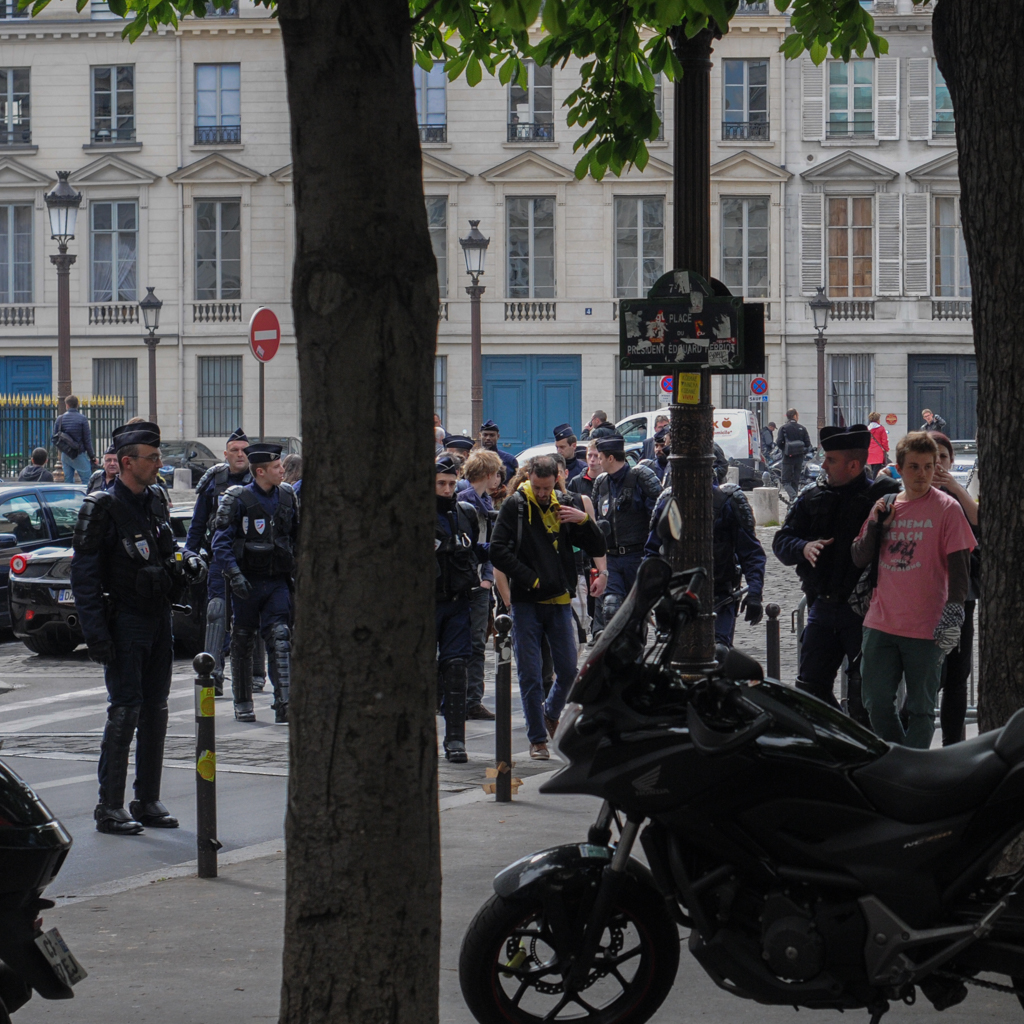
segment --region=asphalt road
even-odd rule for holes
[[[102,669],[88,660],[84,648],[62,659],[37,656],[9,637],[0,646],[0,758],[32,785],[73,836],[74,847],[47,896],[65,898],[96,892],[113,883],[179,866],[195,859],[194,684],[190,660],[177,659],[173,672],[162,800],[182,822],[178,830],[147,829],[142,835],[128,839],[97,834],[92,815],[97,798],[96,766],[107,709]],[[216,701],[218,833],[224,853],[244,857],[283,837],[288,764],[288,728],[274,725],[270,690],[255,695],[257,724],[235,723],[230,696]],[[494,762],[494,728],[492,722],[467,722],[468,765],[451,765],[439,757],[439,796],[443,806],[469,792],[478,792]],[[554,769],[561,762],[531,762],[516,688],[513,684],[513,741],[514,775],[522,777]],[[130,765],[126,803],[130,799],[134,765]],[[485,702],[494,708],[490,684]]]

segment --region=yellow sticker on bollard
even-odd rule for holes
[[[215,687],[204,687],[200,689],[200,713],[201,717],[214,717],[215,713]]]
[[[216,756],[214,752],[209,750],[204,750],[198,759],[197,764],[197,772],[204,781],[210,782],[214,781],[216,772]]]

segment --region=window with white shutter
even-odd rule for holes
[[[908,62],[907,72],[908,78],[908,138],[912,140],[927,140],[931,139],[932,121],[932,100],[931,89],[933,60],[929,58],[910,58]]]
[[[931,196],[927,193],[910,193],[904,196],[904,293],[911,296],[924,296],[929,294],[929,208]]]
[[[874,137],[874,60],[869,59],[847,61],[828,60],[828,112],[827,137],[842,139]]]
[[[960,219],[959,196],[935,196],[934,203],[934,282],[933,294],[937,297],[971,298],[971,287],[967,256]]]
[[[815,294],[818,287],[823,284],[823,269],[824,195],[804,192],[800,197],[801,265],[801,293],[809,295]]]
[[[903,196],[898,193],[879,193],[876,197],[876,244],[877,294],[896,296],[901,294],[902,246],[901,202]]]
[[[801,115],[802,139],[806,141],[820,141],[824,138],[825,86],[825,64],[816,66],[808,55],[801,60],[801,94],[802,110]]]
[[[937,138],[947,138],[952,141],[955,134],[954,112],[949,88],[940,69],[936,63],[933,68],[934,88],[934,109],[933,136]]]
[[[837,197],[829,196],[827,202],[828,280],[827,294],[833,298],[862,298],[871,296],[873,287],[873,251],[872,196]]]
[[[899,58],[881,57],[875,61],[876,80],[875,136],[878,141],[894,141],[899,139]]]

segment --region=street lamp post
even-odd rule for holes
[[[149,333],[144,340],[148,350],[149,398],[149,417],[151,422],[157,422],[156,347],[161,339],[155,334],[159,326],[160,313],[163,303],[155,296],[153,287],[147,286],[147,296],[138,303],[143,315],[144,324]]]
[[[484,272],[485,258],[490,239],[483,236],[478,229],[479,220],[469,220],[471,228],[468,237],[459,240],[464,252],[467,272],[472,278],[473,284],[465,289],[471,300],[471,332],[472,354],[471,399],[471,429],[474,437],[478,435],[482,422],[482,351],[480,298],[486,289],[478,283]]]
[[[69,171],[57,171],[58,182],[55,188],[45,196],[51,227],[51,237],[58,242],[58,254],[49,256],[57,271],[58,325],[58,414],[65,412],[65,400],[71,392],[70,316],[70,303],[69,286],[70,268],[76,261],[76,256],[67,253],[68,241],[74,238],[78,212],[83,197],[68,184]]]
[[[827,325],[832,303],[825,294],[823,286],[818,286],[816,295],[809,302],[817,335],[815,343],[817,351],[817,428],[820,444],[820,435],[822,428],[826,425],[825,404],[825,350],[826,340],[824,334]]]

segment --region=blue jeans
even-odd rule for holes
[[[61,458],[65,483],[74,483],[74,475],[77,471],[80,483],[87,484],[91,476],[92,467],[87,454],[83,452],[73,460],[67,455],[62,453]]]
[[[547,739],[544,717],[557,721],[565,704],[568,693],[577,672],[577,653],[574,624],[570,605],[535,604],[530,602],[513,602],[511,613],[513,624],[512,637],[528,739],[532,744],[545,743]],[[547,637],[555,669],[555,680],[544,703],[541,643],[542,637]]]

